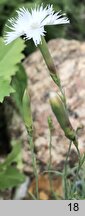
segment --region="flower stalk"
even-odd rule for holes
[[[22,105],[23,115],[23,120],[24,120],[28,135],[30,148],[32,156],[32,163],[35,177],[36,185],[36,196],[38,200],[38,179],[37,166],[36,157],[34,152],[34,148],[33,133],[33,125],[32,114],[31,110],[30,99],[29,94],[28,96],[26,89],[23,97]]]

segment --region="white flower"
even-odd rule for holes
[[[17,13],[17,17],[9,19],[10,26],[8,26],[12,31],[6,33],[4,40],[6,44],[8,44],[12,42],[14,40],[20,36],[25,35],[26,40],[27,39],[31,39],[32,38],[36,46],[41,43],[41,36],[44,36],[46,31],[44,30],[44,26],[47,25],[51,25],[62,24],[69,23],[69,21],[65,14],[61,14],[60,12],[55,13],[53,9],[53,6],[48,5],[47,7],[43,8],[43,5],[39,6],[41,7],[36,7],[36,8],[31,10],[31,12],[27,11],[29,10],[24,8],[25,7],[18,9],[20,10],[16,11]]]

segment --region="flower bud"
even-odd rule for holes
[[[51,92],[50,95],[50,102],[53,112],[55,115],[60,125],[64,132],[66,137],[70,140],[73,141],[76,146],[77,146],[77,140],[76,133],[72,127],[72,126],[69,120],[68,113],[63,101],[61,96],[60,95],[55,93],[56,92]]]

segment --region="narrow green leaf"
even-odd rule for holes
[[[28,130],[32,129],[33,122],[32,119],[31,107],[29,94],[28,93],[26,90],[23,97],[22,107],[23,111],[23,117],[25,124],[25,125],[28,129]]]
[[[12,86],[15,91],[13,95],[12,96],[16,103],[20,111],[21,114],[22,112],[22,100],[24,92],[27,86],[27,76],[24,68],[23,65],[19,64],[18,66],[18,70],[15,76],[13,77],[12,82]]]

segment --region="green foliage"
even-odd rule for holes
[[[7,3],[7,0],[0,0],[0,5]]]
[[[12,94],[14,91],[10,83],[11,83],[12,77],[18,70],[18,69],[20,70],[19,66],[17,64],[24,58],[24,54],[23,56],[22,52],[24,48],[25,47],[24,42],[22,39],[18,39],[9,45],[5,45],[3,40],[4,39],[0,38],[0,51],[1,49],[0,54],[0,102],[3,102],[5,96],[9,96],[11,92]]]
[[[25,181],[25,177],[18,169],[13,166],[12,167],[12,163],[16,162],[16,163],[18,167],[18,157],[21,151],[21,143],[17,142],[13,147],[13,150],[8,155],[4,162],[0,164],[0,190],[7,189],[5,188],[10,188],[16,186]]]
[[[2,78],[4,77],[0,77],[0,102],[3,102],[4,97],[6,96],[10,96],[10,93],[13,93],[14,91],[12,87],[11,88],[9,80],[6,80]]]
[[[7,188],[9,188],[19,185],[19,184],[24,182],[25,180],[25,178],[23,174],[19,172],[16,168],[10,166],[8,169],[4,170],[1,172],[0,173],[0,189],[3,190]]]
[[[17,64],[24,58],[24,54],[23,56],[22,52],[25,46],[24,45],[24,41],[20,39],[16,40],[12,43],[8,45],[5,45],[3,40],[1,37],[0,42],[0,50],[1,48],[0,57],[0,77],[2,76],[6,78],[4,79],[10,80],[11,76],[15,74],[17,70]]]

